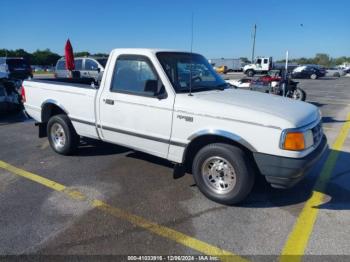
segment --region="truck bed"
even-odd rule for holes
[[[45,82],[50,84],[63,85],[67,85],[76,87],[85,88],[98,89],[98,87],[99,87],[97,83],[95,83],[94,79],[90,78],[36,78],[28,81],[35,82]]]
[[[56,79],[43,79],[25,80],[23,83],[26,95],[26,100],[25,107],[27,112],[38,122],[42,122],[42,109],[48,104],[57,105],[68,115],[78,133],[81,135],[94,138],[98,137],[95,126],[95,98],[98,86],[92,86],[90,81],[83,79],[54,78]]]

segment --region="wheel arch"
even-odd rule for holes
[[[51,117],[55,115],[62,114],[68,115],[68,113],[67,111],[61,104],[54,100],[50,99],[47,100],[42,103],[41,109],[42,107],[41,114],[41,122],[43,123],[47,123]]]
[[[199,150],[205,146],[209,144],[216,143],[224,143],[232,145],[237,147],[241,149],[245,152],[251,157],[253,152],[256,152],[256,149],[249,143],[241,137],[233,133],[227,131],[219,130],[202,130],[190,136],[188,139],[190,142],[186,147],[183,156],[183,164],[187,165],[192,163],[194,157]]]

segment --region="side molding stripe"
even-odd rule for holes
[[[155,137],[137,133],[132,132],[120,129],[110,127],[106,126],[97,125],[97,127],[105,130],[114,132],[124,134],[141,138],[158,142],[174,145],[174,146],[185,147],[187,146],[187,144],[179,142],[169,140],[161,138]],[[70,117],[71,121],[72,121],[93,126],[96,126],[95,123],[92,122],[79,119]]]

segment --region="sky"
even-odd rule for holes
[[[312,57],[317,53],[326,53],[333,57],[350,56],[350,0],[344,0],[292,0],[251,0],[247,1],[235,0],[82,0],[31,0],[2,0],[0,4],[1,8],[0,33],[0,48],[15,49],[22,48],[29,52],[46,48],[63,55],[66,39],[70,38],[75,51],[103,52],[107,53],[115,48],[128,47],[159,48],[189,50],[191,41],[191,18],[194,13],[194,34],[193,51],[204,55],[208,58],[224,58],[251,57],[253,26],[257,23],[256,48],[256,56],[272,56],[276,59],[284,58],[287,49],[291,57]]]

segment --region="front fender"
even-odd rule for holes
[[[212,135],[229,139],[245,147],[251,151],[252,152],[256,152],[257,150],[249,143],[244,139],[238,135],[234,134],[234,133],[223,130],[215,129],[205,129],[195,132],[195,133],[188,137],[188,139],[190,142],[202,136],[208,135]]]

